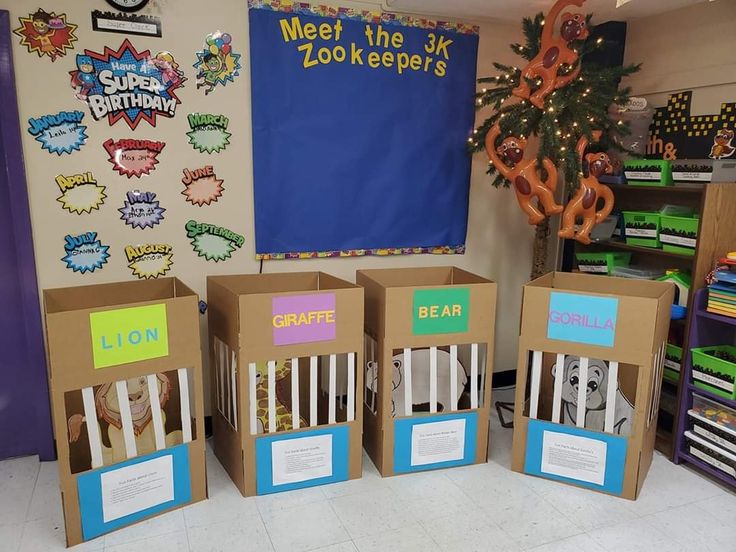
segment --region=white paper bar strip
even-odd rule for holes
[[[565,353],[558,353],[556,359],[553,397],[552,416],[552,422],[560,424],[562,400],[562,392],[564,377],[565,357]]]
[[[329,354],[329,397],[328,420],[328,424],[334,424],[336,420],[335,414],[336,406],[336,354]]]
[[[226,380],[225,371],[224,348],[224,342],[220,342],[219,352],[219,356],[220,360],[218,364],[218,371],[220,386],[220,396],[218,402],[219,407],[224,416],[226,416],[225,387],[225,378]]]
[[[238,431],[238,409],[237,386],[237,358],[234,350],[231,350],[231,357],[230,379],[231,383],[231,398],[233,414],[231,422],[235,430]]]
[[[413,416],[413,399],[412,376],[412,352],[411,348],[403,348],[404,368],[404,392],[405,416]],[[393,365],[392,370],[393,372]]]
[[[609,361],[609,367],[608,382],[606,396],[606,405],[604,427],[604,431],[607,433],[613,433],[614,429],[616,402],[618,383],[618,361]]]
[[[355,358],[356,356],[354,352],[349,352],[347,359],[348,380],[347,387],[347,421],[350,422],[354,421],[355,417]]]
[[[471,346],[471,409],[478,409],[478,343],[472,343]]]
[[[480,407],[484,406],[485,390],[486,381],[487,361],[487,345],[485,345],[482,350],[479,368],[481,372],[480,397],[479,396]]]
[[[429,392],[430,404],[430,413],[437,413],[437,347],[430,347],[430,373],[429,382],[430,388]]]
[[[457,345],[451,345],[450,348],[450,411],[457,411]]]
[[[228,420],[233,425],[234,413],[233,407],[234,405],[233,397],[232,374],[232,365],[229,347],[223,342],[223,353],[225,357],[225,371],[227,404]]]
[[[268,433],[272,433],[276,432],[276,400],[275,377],[275,373],[276,361],[269,360],[267,364],[268,390]]]
[[[584,428],[585,426],[585,418],[587,398],[587,385],[588,379],[589,357],[580,357],[579,378],[579,383],[577,401],[576,423],[577,427]]]
[[[162,416],[159,396],[158,379],[154,373],[147,376],[147,383],[149,395],[156,450],[161,450],[166,448],[164,427]]]
[[[84,415],[86,423],[88,439],[90,444],[91,462],[91,467],[95,469],[103,466],[102,450],[101,445],[101,440],[97,418],[94,396],[94,392],[92,387],[87,387],[82,389],[82,394],[84,411]]]
[[[184,444],[192,441],[192,437],[190,399],[188,374],[188,370],[184,368],[177,369],[180,392],[180,406],[182,425],[182,438]]]
[[[538,413],[539,398],[541,377],[542,353],[543,352],[534,350],[532,356],[530,402],[530,406],[529,415],[530,419],[537,419]]]
[[[292,421],[294,430],[300,428],[300,415],[299,392],[299,358],[291,358],[291,390],[292,412]]]
[[[364,384],[363,395],[364,395],[363,400],[366,405],[368,401],[368,389],[371,384],[370,373],[367,369],[368,363],[372,360],[372,356],[370,354],[369,344],[368,340],[369,338],[367,334],[364,334],[364,353],[367,357],[363,359],[366,364],[366,368],[365,375],[367,379],[365,386]]]
[[[121,422],[127,458],[133,458],[137,456],[137,452],[134,433],[126,380],[121,380],[116,382],[116,388],[118,399]]]
[[[317,426],[317,388],[318,366],[318,359],[315,355],[310,358],[310,426],[312,427]]]
[[[250,429],[251,435],[256,435],[258,427],[257,420],[256,388],[257,382],[257,368],[256,363],[252,362],[249,365],[249,374],[248,372],[249,380],[248,386],[249,396],[249,407]]]

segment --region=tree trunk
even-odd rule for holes
[[[550,232],[549,218],[545,218],[540,224],[535,227],[535,234],[533,244],[533,260],[532,265],[531,278],[535,279],[547,273],[547,252],[548,240]]]

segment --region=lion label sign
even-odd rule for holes
[[[90,324],[94,365],[97,369],[156,358],[169,356],[166,304],[157,304],[129,308],[90,313]]]
[[[610,347],[614,347],[618,307],[618,299],[614,297],[603,297],[556,292],[552,292],[550,298],[547,331],[547,338],[552,339]]]
[[[414,291],[413,302],[413,335],[425,335],[468,332],[468,313],[470,292],[469,288],[445,288],[443,289],[418,289]]]

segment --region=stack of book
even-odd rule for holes
[[[720,260],[717,267],[712,276],[712,282],[708,287],[708,296],[707,311],[722,315],[736,318],[736,255],[730,253],[729,256]]]

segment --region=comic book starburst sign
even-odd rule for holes
[[[182,87],[185,79],[172,55],[167,52],[160,52],[153,57],[148,49],[140,52],[126,39],[116,51],[106,46],[101,54],[87,49],[77,57],[77,70],[70,72],[72,85],[77,92],[77,97],[87,103],[94,120],[100,120],[106,117],[110,126],[122,119],[134,130],[142,120],[155,127],[158,117],[174,117],[180,101],[175,91]]]
[[[27,48],[29,53],[35,52],[41,58],[48,56],[52,62],[65,55],[67,50],[74,48],[73,44],[77,39],[74,33],[77,28],[76,24],[67,23],[66,14],[56,14],[52,12],[47,12],[40,8],[35,12],[30,14],[26,17],[19,17],[20,27],[12,31],[21,38],[21,44]]]
[[[59,188],[62,193],[57,199],[65,210],[79,215],[99,209],[106,197],[105,190],[105,186],[99,184],[91,172],[86,172],[78,174],[65,176],[66,175],[56,175],[55,180]]]
[[[239,248],[244,244],[244,236],[236,233],[226,228],[211,224],[198,222],[194,220],[189,220],[185,225],[187,237],[191,239],[191,243],[195,252],[201,257],[203,257],[207,260],[217,262],[229,259],[234,251]]]
[[[171,245],[167,244],[143,244],[138,246],[130,245],[126,246],[125,251],[126,258],[128,262],[128,266],[132,271],[133,275],[141,279],[154,279],[164,275],[168,272],[173,264],[173,249]]]

